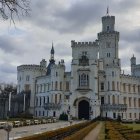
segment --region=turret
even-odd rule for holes
[[[102,32],[105,32],[114,31],[115,20],[115,16],[110,16],[109,14],[109,10],[107,7],[107,11],[106,16],[103,16],[102,19]]]
[[[133,58],[132,56],[130,62],[131,60],[131,66],[135,66],[136,64],[136,56],[135,58],[133,54]]]
[[[40,61],[40,66],[45,67],[47,66],[47,61],[46,63],[45,59],[42,59],[41,63]]]

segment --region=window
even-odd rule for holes
[[[40,107],[41,105],[41,96],[40,98]]]
[[[119,105],[119,94],[117,97],[117,102]]]
[[[138,93],[140,93],[140,85],[138,85]]]
[[[69,82],[67,80],[66,85],[66,91],[69,91]]]
[[[116,113],[113,113],[113,118],[116,118]]]
[[[47,103],[49,103],[49,95],[47,98]]]
[[[123,101],[124,99],[124,104],[128,104],[126,102],[126,97],[124,97]]]
[[[115,88],[115,83],[116,82],[112,81],[112,89],[114,92]]]
[[[134,113],[134,118],[136,118],[136,113]]]
[[[117,82],[117,89],[119,92],[119,82]]]
[[[43,102],[45,106],[45,97],[43,97]]]
[[[136,107],[136,98],[134,98],[134,107]]]
[[[110,104],[110,96],[108,94],[108,104]]]
[[[104,83],[101,83],[101,89],[103,92],[104,88]]]
[[[44,116],[45,112],[44,114],[44,110],[42,115]]]
[[[123,90],[125,93],[126,89],[126,85],[127,84],[123,83]]]
[[[128,88],[129,94],[131,90],[131,85],[129,83]]]
[[[79,57],[79,65],[81,66],[85,66],[89,65],[89,60],[87,56],[87,52],[82,52],[82,55],[80,59]]]
[[[19,81],[21,81],[21,75],[19,78]]]
[[[44,92],[46,92],[46,84],[44,84]]]
[[[131,97],[129,97],[129,107],[131,107]]]
[[[28,74],[26,77],[26,81],[29,81],[30,80],[30,76]]]
[[[79,87],[89,86],[89,78],[88,74],[82,73],[83,74],[79,75]]]
[[[56,72],[56,78],[58,76],[58,72]]]
[[[130,112],[129,114],[129,118],[133,117],[132,116]]]
[[[135,85],[133,85],[133,92],[135,92]]]
[[[52,83],[52,91],[53,89],[53,81]]]
[[[108,90],[110,90],[110,82],[108,80]]]
[[[58,85],[56,80],[55,85],[55,90],[57,90],[57,87]]]
[[[83,56],[86,56],[87,54],[86,50],[85,52],[84,50],[82,53]]]
[[[109,25],[108,27],[107,25],[107,31],[111,30],[110,29]]]
[[[101,97],[101,105],[104,104],[104,97]]]
[[[42,92],[42,85],[40,85],[40,92]]]
[[[25,92],[28,91],[26,92],[30,91],[30,85],[29,84],[25,84]]]
[[[112,71],[112,77],[114,77],[114,71]]]
[[[60,82],[60,90],[62,90],[62,82]]]
[[[113,95],[112,98],[112,104],[115,104],[115,95]]]
[[[107,53],[107,57],[110,57],[110,53]]]
[[[55,104],[57,104],[57,94],[55,94]]]
[[[60,102],[61,100],[61,93],[60,95]]]
[[[140,108],[140,97],[138,100],[138,105]]]
[[[50,89],[50,84],[48,84],[48,92]]]

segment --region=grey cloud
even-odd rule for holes
[[[0,48],[6,53],[12,53],[18,55],[24,52],[23,50],[25,50],[20,46],[23,44],[19,44],[21,43],[17,41],[19,40],[16,40],[16,38],[8,36],[4,35],[6,36],[0,36]]]
[[[1,64],[0,67],[0,72],[9,74],[13,73],[11,74],[15,73],[16,75],[16,67],[8,63],[3,63],[5,64]]]

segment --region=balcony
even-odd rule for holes
[[[109,104],[102,104],[101,106],[101,110],[104,111],[126,111],[127,109],[127,105],[125,104],[111,104],[113,105]]]
[[[44,108],[46,110],[60,110],[61,108],[61,104],[59,103],[60,104],[50,103],[45,103]]]

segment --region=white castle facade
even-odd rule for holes
[[[51,57],[48,65],[44,58],[39,65],[22,65],[17,67],[18,91],[19,93],[23,91],[31,91],[30,104],[29,111],[37,117],[41,117],[50,116],[59,117],[61,113],[65,113],[72,117],[80,119],[84,118],[87,119],[93,119],[99,116],[117,119],[118,116],[125,120],[140,120],[140,65],[136,65],[136,58],[133,56],[131,59],[131,75],[126,75],[121,73],[121,64],[118,53],[119,47],[119,32],[115,31],[115,17],[107,14],[106,16],[102,17],[102,31],[98,35],[98,39],[93,42],[79,42],[71,41],[72,55],[71,72],[66,72],[64,60],[62,60],[57,64],[55,63],[54,54],[54,50],[53,45],[51,51]]]

